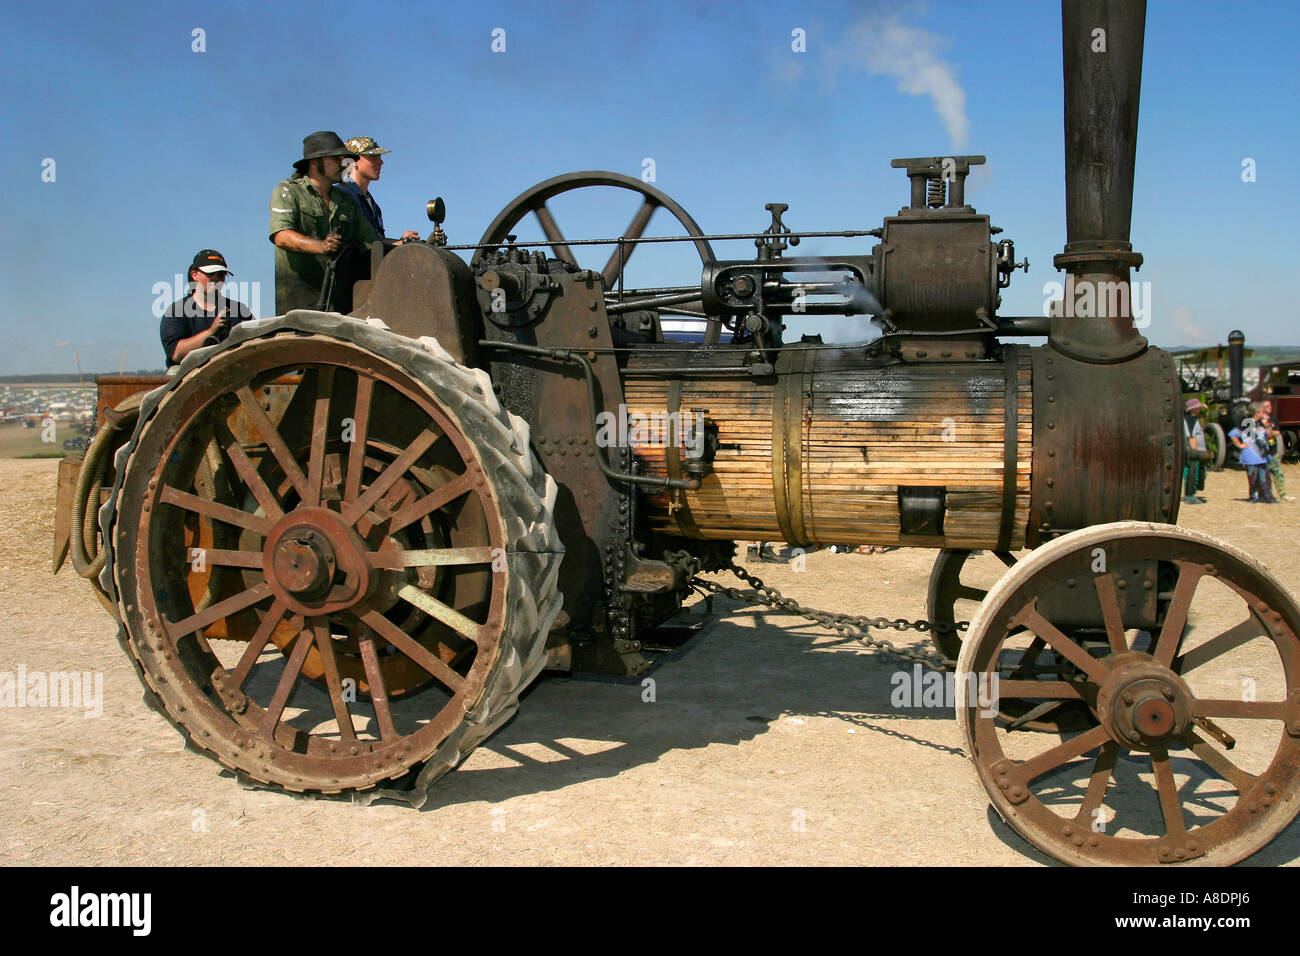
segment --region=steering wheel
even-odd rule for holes
[[[628,242],[614,250],[602,271],[606,288],[612,288],[621,270],[625,266],[656,209],[662,207],[671,212],[692,238],[703,264],[715,260],[712,248],[695,220],[678,204],[664,193],[637,178],[619,173],[604,171],[581,171],[560,175],[535,185],[513,200],[491,223],[479,241],[480,245],[501,245],[530,211],[535,215],[556,257],[577,268],[576,260],[547,205],[548,200],[563,193],[587,187],[606,186],[622,188],[641,194],[645,199],[622,236]],[[470,265],[478,266],[488,250],[478,249]]]

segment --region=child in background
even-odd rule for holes
[[[1249,406],[1250,416],[1229,432],[1229,437],[1238,451],[1238,459],[1247,472],[1250,503],[1277,503],[1272,494],[1266,454],[1267,442],[1266,430],[1256,422],[1262,411],[1258,402]]]

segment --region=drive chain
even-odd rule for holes
[[[787,598],[744,569],[733,563],[726,569],[750,586],[749,590],[728,587],[697,576],[692,578],[692,584],[704,591],[725,596],[729,599],[752,605],[764,606],[782,612],[800,616],[871,649],[911,663],[919,663],[933,670],[954,670],[956,662],[933,651],[898,648],[889,640],[871,638],[869,629],[902,631],[911,629],[924,633],[966,632],[970,621],[950,623],[925,620],[889,619],[885,617],[870,618],[862,616],[840,614],[804,607],[792,598]]]

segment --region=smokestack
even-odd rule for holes
[[[1245,335],[1239,330],[1233,330],[1228,337],[1229,378],[1230,392],[1230,403],[1235,405],[1244,401],[1244,347]]]
[[[1143,352],[1148,342],[1133,329],[1128,270],[1140,266],[1143,257],[1131,250],[1130,230],[1146,5],[1145,0],[1062,0],[1067,238],[1064,250],[1053,263],[1070,274],[1063,314],[1053,318],[1051,342],[1058,351],[1089,362],[1117,362]]]

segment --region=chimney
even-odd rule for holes
[[[1050,342],[1058,351],[1085,362],[1116,363],[1144,352],[1148,341],[1133,328],[1129,280],[1130,268],[1140,267],[1143,257],[1131,249],[1130,232],[1146,5],[1145,0],[1062,0],[1067,239],[1063,252],[1054,258],[1054,264],[1068,273],[1066,297],[1059,315],[1052,318]]]

